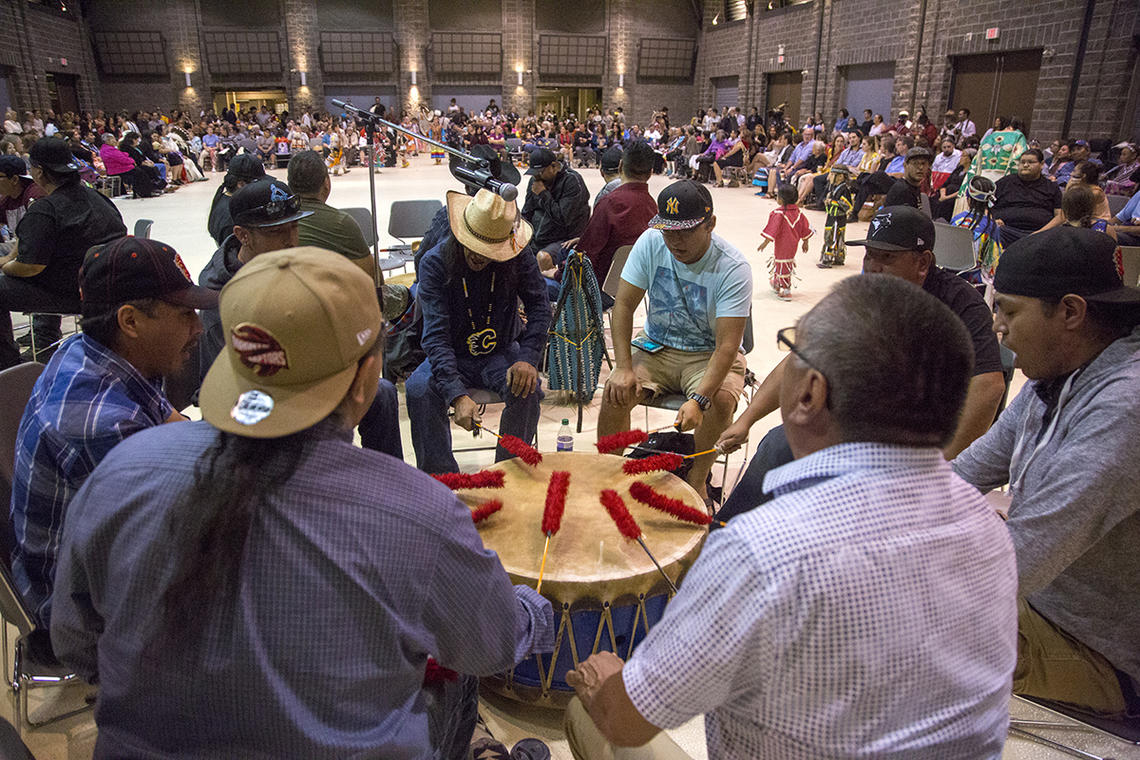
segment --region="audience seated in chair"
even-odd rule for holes
[[[57,554],[70,501],[99,463],[121,440],[145,428],[187,419],[173,409],[161,390],[161,377],[179,372],[195,347],[202,329],[196,308],[216,308],[217,294],[193,284],[175,250],[161,242],[126,236],[88,254],[80,277],[83,293],[83,333],[66,341],[37,380],[18,430],[12,497],[12,520],[17,535],[11,568],[16,586],[41,627],[50,625]]]
[[[1140,444],[1140,328],[1140,290],[1122,286],[1114,261],[1115,241],[1096,231],[1066,226],[1026,237],[1005,249],[995,274],[995,331],[1000,331],[1028,381],[991,430],[952,461],[955,473],[984,492],[1008,484],[1011,497],[1007,525],[1017,553],[1019,601],[1019,658],[1012,685],[1015,693],[1059,701],[1110,716],[1136,715],[1140,705],[1140,608],[1134,603],[1140,540],[1140,479],[1132,455]]]
[[[730,421],[744,386],[746,363],[740,348],[751,306],[752,286],[751,269],[741,253],[713,232],[716,223],[710,191],[693,180],[682,180],[670,185],[658,195],[658,213],[649,223],[650,229],[638,238],[624,268],[612,318],[615,367],[606,384],[598,424],[599,438],[629,429],[631,410],[649,396],[661,393],[683,393],[688,397],[677,414],[677,426],[681,431],[695,430],[696,451],[710,449]],[[687,480],[706,499],[705,483],[713,458],[706,456],[696,459]],[[631,346],[633,313],[648,294],[647,326]]]

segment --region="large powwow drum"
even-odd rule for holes
[[[541,529],[550,476],[557,471],[570,472],[565,509],[559,530],[551,538],[540,591],[554,607],[556,635],[554,653],[528,657],[509,672],[484,680],[484,685],[512,699],[550,707],[564,707],[574,693],[565,680],[566,673],[593,653],[609,650],[626,660],[663,613],[673,591],[638,542],[624,538],[599,498],[603,488],[616,491],[641,529],[644,542],[675,585],[695,560],[708,529],[682,521],[633,499],[628,488],[637,481],[702,513],[706,510],[696,491],[668,471],[627,476],[621,468],[628,459],[615,455],[564,452],[543,454],[543,461],[533,468],[517,458],[496,464],[492,469],[504,471],[504,488],[460,490],[457,494],[475,509],[490,500],[501,500],[503,508],[477,524],[485,545],[497,552],[513,583],[537,586],[546,536]]]

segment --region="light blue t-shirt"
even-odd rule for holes
[[[679,263],[666,247],[661,230],[649,229],[638,238],[622,271],[622,279],[648,293],[648,313],[645,331],[650,339],[663,345],[686,351],[710,351],[715,349],[716,319],[720,317],[749,317],[752,292],[752,275],[750,266],[741,252],[714,233],[709,249],[701,259],[691,266]]]

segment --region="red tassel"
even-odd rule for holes
[[[663,453],[640,459],[630,459],[623,464],[623,471],[627,474],[631,475],[657,471],[672,471],[683,465],[684,459],[681,455],[673,453]]]
[[[502,502],[498,500],[491,500],[484,503],[476,509],[472,511],[472,519],[474,523],[478,523],[500,510],[503,506]]]
[[[616,524],[620,533],[628,539],[635,540],[641,537],[641,530],[616,491],[609,489],[604,489],[600,495],[601,501]]]
[[[453,490],[487,488],[504,488],[504,472],[500,470],[484,470],[474,473],[443,473],[433,474],[432,477],[443,483]]]
[[[565,503],[570,479],[570,473],[565,471],[556,471],[551,474],[548,486],[542,524],[542,532],[547,535],[552,535],[558,532],[565,507]]]
[[[630,446],[636,445],[644,443],[648,440],[648,433],[640,430],[630,430],[599,438],[596,444],[597,450],[601,453],[608,453],[621,451]]]
[[[531,466],[535,466],[542,461],[542,454],[536,449],[515,436],[509,435],[502,435],[499,439],[499,443],[505,450],[521,459],[527,464]]]
[[[423,686],[432,686],[441,685],[446,682],[455,682],[458,678],[458,673],[442,666],[433,658],[428,657],[423,680]]]
[[[669,514],[678,519],[700,525],[706,525],[711,522],[711,518],[706,512],[690,507],[680,500],[669,497],[656,491],[648,485],[639,481],[634,481],[630,486],[629,491],[633,498],[653,508]]]

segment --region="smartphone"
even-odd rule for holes
[[[663,349],[663,345],[653,341],[644,335],[639,335],[632,339],[631,344],[637,348],[651,354],[656,353]]]

